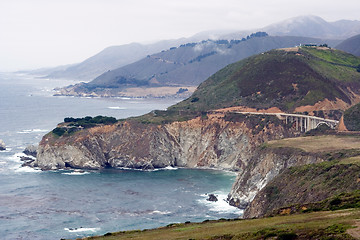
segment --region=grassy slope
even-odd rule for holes
[[[145,239],[149,240],[172,239],[262,239],[295,239],[293,237],[297,236],[297,239],[354,239],[346,233],[346,229],[352,228],[352,225],[355,225],[358,218],[360,218],[360,209],[351,209],[346,210],[316,212],[301,214],[296,214],[288,216],[278,216],[265,218],[246,220],[228,220],[211,221],[200,223],[176,224],[161,228],[141,231],[131,231],[114,233],[101,237],[91,237],[88,239],[104,239],[108,240],[133,239]]]
[[[324,152],[330,152],[354,149],[352,150],[359,149],[360,151],[360,136],[348,136],[326,135],[322,135],[320,136],[312,136],[293,138],[277,140],[267,142],[265,146],[272,147],[280,147],[299,148],[304,151],[307,152],[319,153]]]
[[[344,112],[344,123],[347,129],[351,131],[360,131],[360,104],[358,104],[348,109]]]
[[[336,50],[326,50],[304,47],[296,51],[273,50],[262,54],[251,57],[239,62],[229,65],[212,76],[200,85],[195,93],[188,99],[170,108],[175,109],[205,110],[242,105],[259,108],[276,107],[289,112],[298,106],[315,104],[317,102],[326,98],[333,101],[337,97],[342,99],[346,102],[351,101],[342,90],[347,86],[360,86],[360,74],[354,67],[360,65],[360,59],[352,55]]]

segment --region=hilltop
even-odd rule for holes
[[[344,52],[326,47],[305,47],[272,50],[229,65],[216,73],[200,85],[191,97],[169,108],[169,110],[185,110],[200,111],[241,106],[264,109],[274,107],[286,112],[313,112],[327,110],[345,109],[360,101],[360,72],[356,71],[360,63],[360,58]]]

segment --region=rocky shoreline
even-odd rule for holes
[[[283,169],[289,166],[315,162],[319,160],[309,157],[303,157],[298,160],[296,154],[261,150],[260,145],[270,140],[296,136],[300,134],[279,121],[276,117],[267,119],[265,124],[262,116],[251,116],[246,117],[238,115],[230,117],[223,113],[213,113],[186,121],[178,121],[161,125],[141,122],[134,120],[128,120],[109,125],[99,126],[83,130],[67,136],[56,136],[52,133],[45,135],[38,146],[36,161],[30,161],[25,165],[46,170],[69,169],[92,169],[96,170],[109,167],[148,170],[169,167],[200,168],[208,168],[238,172],[238,176],[229,195],[228,200],[231,205],[241,208],[245,208],[258,192],[275,176]]]

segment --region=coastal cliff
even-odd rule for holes
[[[228,200],[231,205],[244,209],[246,209],[253,200],[260,190],[262,190],[267,184],[284,170],[290,167],[295,166],[315,163],[324,161],[322,158],[314,154],[309,154],[296,149],[286,148],[259,148],[258,151],[255,151],[250,160],[251,164],[248,164],[245,168],[240,171],[229,195],[228,196]]]
[[[109,167],[118,167],[140,169],[146,169],[163,168],[169,166],[187,167],[191,168],[198,167],[233,170],[235,171],[245,169],[257,146],[267,141],[296,135],[294,130],[289,128],[281,121],[275,117],[253,116],[247,116],[240,114],[219,114],[209,114],[185,121],[176,121],[165,124],[142,123],[133,119],[123,121],[110,125],[98,126],[76,132],[68,136],[57,136],[51,132],[43,137],[38,149],[37,158],[33,165],[44,170],[70,168],[99,169]]]

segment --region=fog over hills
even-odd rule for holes
[[[152,44],[148,44],[132,43],[124,45],[116,46],[112,46],[107,48],[95,55],[89,58],[78,64],[73,65],[63,70],[51,72],[48,76],[50,78],[66,78],[80,80],[89,81],[93,79],[97,76],[109,70],[117,68],[129,64],[138,60],[149,54],[163,50],[175,46],[182,44],[183,42],[187,42],[187,39],[183,38],[184,39],[168,40],[160,41]]]
[[[326,43],[332,46],[338,41],[301,37],[289,37],[285,36],[279,37],[268,36],[263,32],[258,32],[240,40],[209,40],[196,43],[192,43],[184,44],[179,47],[174,47],[169,50],[150,55],[138,61],[120,68],[109,71],[99,76],[89,83],[84,83],[69,87],[62,90],[62,95],[78,95],[83,96],[94,93],[102,95],[105,89],[110,89],[112,93],[106,92],[106,96],[113,95],[127,88],[142,87],[160,87],[167,86],[176,87],[197,86],[217,71],[229,64],[240,60],[255,54],[278,48],[293,47],[302,44],[312,43],[321,44]]]
[[[277,23],[271,24],[263,28],[257,29],[257,31],[266,31],[269,35],[278,36],[298,36],[318,38],[329,39],[345,39],[353,36],[360,33],[360,21],[342,20],[334,22],[328,22],[321,18],[317,16],[308,15],[306,16],[301,16],[288,19]],[[236,32],[225,34],[219,35],[223,38],[229,39],[230,38],[236,38],[242,35],[245,31]]]
[[[242,39],[253,32],[262,31],[266,32],[270,35],[275,36],[297,36],[318,38],[325,39],[335,39],[342,40],[360,33],[360,21],[355,21],[343,20],[335,22],[328,22],[317,16],[300,16],[279,22],[260,29],[235,31],[228,30],[208,31],[199,33],[189,38],[185,38],[173,40],[165,40],[150,44],[144,44],[134,43],[118,46],[113,46],[108,48],[78,64],[73,65],[63,70],[56,70],[47,76],[51,78],[65,78],[77,80],[90,81],[101,74],[109,70],[113,70],[120,67],[133,63],[143,58],[147,55],[166,50],[172,47],[177,47],[182,44],[210,39],[225,39],[229,40],[234,39]]]

